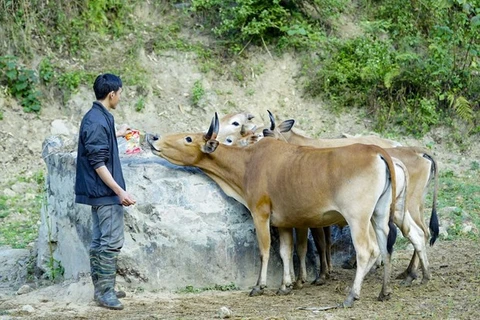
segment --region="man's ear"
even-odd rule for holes
[[[216,140],[208,140],[202,148],[202,152],[209,154],[214,152],[218,146],[219,144],[220,143]]]

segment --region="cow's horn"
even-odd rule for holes
[[[268,110],[266,111],[268,112],[271,124],[270,130],[272,130],[272,132],[275,128],[275,121],[272,113]]]
[[[215,121],[213,133],[211,139],[214,140],[216,139],[219,131],[219,121],[217,112],[215,112],[215,118],[214,116]]]
[[[209,128],[207,132],[204,136],[204,140],[206,140],[206,141],[211,139],[214,129],[215,123],[215,118],[213,117]]]

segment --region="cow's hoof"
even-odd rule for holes
[[[398,280],[402,280],[407,278],[408,274],[408,273],[409,272],[405,271],[401,273],[395,278]]]
[[[257,286],[255,287],[251,290],[251,291],[249,295],[250,297],[263,295],[264,291],[264,288],[262,288]]]
[[[285,289],[279,288],[279,289],[276,294],[280,296],[287,295],[291,294],[292,290],[292,287],[291,286],[287,286]]]
[[[319,277],[315,279],[312,283],[312,285],[316,285],[318,286],[326,284],[326,279],[321,277]]]
[[[354,299],[347,298],[340,306],[341,307],[345,308],[349,308],[353,307],[354,303]]]
[[[413,282],[417,277],[416,275],[409,274],[399,283],[403,286],[407,286],[405,287],[411,286]]]
[[[378,301],[385,301],[390,300],[391,296],[391,293],[385,293],[381,292],[378,298]]]
[[[304,283],[305,282],[301,280],[297,280],[294,284],[293,289],[298,290],[303,288]]]
[[[347,260],[343,262],[341,267],[344,269],[355,269],[356,267],[356,261],[352,263],[351,264],[350,260]]]

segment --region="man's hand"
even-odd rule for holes
[[[122,124],[118,129],[116,132],[116,136],[119,137],[125,137],[125,135],[129,133],[131,130],[130,126],[126,124]]]
[[[127,206],[134,205],[136,202],[137,201],[133,199],[130,194],[123,190],[120,194],[118,194],[119,197],[122,205],[125,206]]]
[[[113,178],[110,172],[107,168],[107,167],[103,165],[95,170],[100,177],[103,182],[115,192],[118,196],[120,200],[120,203],[124,206],[128,206],[132,205],[136,203],[136,200],[133,199],[129,193],[128,193],[118,185],[118,184]]]

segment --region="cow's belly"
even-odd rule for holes
[[[336,224],[345,224],[345,219],[338,211],[333,210],[320,213],[299,212],[293,213],[289,213],[273,212],[270,219],[271,225],[276,227],[285,228],[308,228],[321,227],[328,226]]]

